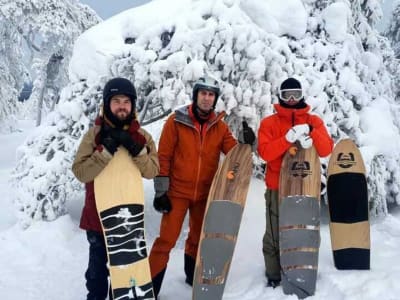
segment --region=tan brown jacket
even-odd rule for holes
[[[102,230],[96,207],[94,191],[94,179],[103,169],[112,158],[112,155],[103,147],[99,147],[95,141],[99,130],[99,126],[95,126],[88,131],[84,136],[79,147],[74,161],[72,166],[72,170],[78,180],[85,183],[86,192],[84,205],[80,222],[80,227],[85,230],[101,232]],[[132,158],[133,162],[137,165],[143,177],[149,179],[155,177],[159,172],[159,163],[155,144],[150,134],[141,127],[138,131],[146,138],[146,144],[143,151],[137,156]]]
[[[105,149],[101,151],[96,149],[97,146],[95,142],[95,127],[93,127],[85,134],[78,149],[75,159],[72,166],[72,170],[77,179],[82,182],[85,183],[92,181],[103,169],[111,159],[112,155]],[[147,142],[145,147],[148,153],[144,150],[144,154],[131,158],[138,167],[141,173],[144,178],[151,179],[159,174],[159,163],[155,144],[150,134],[141,127],[138,131],[145,137]]]

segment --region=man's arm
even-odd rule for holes
[[[72,166],[72,170],[77,179],[82,182],[85,183],[95,180],[94,179],[104,168],[111,159],[112,155],[106,150],[101,148],[97,149],[95,148],[96,146],[94,142],[94,130],[92,127],[84,136],[79,147]]]
[[[258,147],[257,149],[258,153],[263,160],[267,162],[272,161],[278,158],[284,154],[288,150],[292,144],[286,140],[285,135],[278,136],[273,130],[278,130],[272,119],[264,119],[261,123],[259,128],[258,135]]]
[[[158,175],[160,170],[159,159],[158,160],[157,150],[154,141],[149,133],[143,129],[141,129],[141,132],[146,139],[146,143],[142,153],[132,158],[135,163],[138,167],[141,173],[144,178],[151,179]]]
[[[175,116],[174,114],[169,117],[164,125],[159,141],[158,151],[158,155],[160,166],[160,176],[170,176],[170,169],[174,154],[177,141],[177,136],[175,120],[174,121]]]
[[[312,139],[315,147],[319,156],[321,157],[325,157],[332,153],[334,143],[327,130],[323,121],[317,116],[313,116],[310,123],[311,123],[312,129],[309,135]]]

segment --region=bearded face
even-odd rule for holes
[[[126,120],[130,117],[132,109],[132,103],[129,97],[124,95],[114,95],[110,100],[110,109],[113,115],[121,121],[125,121]]]

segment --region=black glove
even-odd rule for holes
[[[128,131],[124,130],[113,129],[112,133],[112,137],[123,146],[124,146],[133,157],[137,156],[142,150],[145,146],[133,140]]]
[[[101,143],[111,155],[114,155],[117,149],[120,144],[112,137],[109,129],[103,128],[101,134]]]
[[[242,122],[243,128],[239,134],[239,142],[243,144],[246,144],[253,145],[256,139],[254,131],[249,127],[246,121],[244,121]]]
[[[154,209],[161,213],[168,213],[171,211],[172,207],[170,200],[166,193],[164,193],[159,197],[155,197],[153,203]]]

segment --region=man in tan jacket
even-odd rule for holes
[[[93,127],[84,135],[73,163],[72,170],[77,179],[85,184],[86,193],[84,206],[81,218],[80,227],[87,231],[87,238],[90,244],[88,269],[85,274],[88,292],[86,300],[102,300],[107,298],[108,282],[107,254],[101,226],[97,212],[94,191],[94,179],[104,168],[112,158],[118,147],[125,147],[144,178],[150,179],[159,174],[159,164],[155,144],[150,134],[141,128],[135,117],[136,92],[132,83],[124,78],[113,78],[105,86],[103,92],[103,104],[104,114],[97,118]]]

